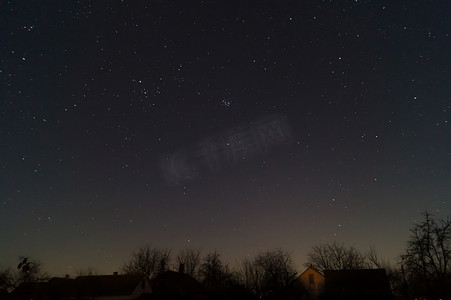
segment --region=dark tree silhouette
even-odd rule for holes
[[[419,292],[426,292],[428,297],[440,296],[436,293],[450,293],[450,288],[444,288],[449,284],[451,287],[450,276],[451,246],[451,222],[450,218],[435,221],[432,215],[424,211],[422,221],[414,225],[411,231],[410,239],[407,243],[406,253],[401,256],[403,265],[406,269],[407,274],[414,288],[424,290]]]
[[[326,270],[336,270],[359,269],[364,268],[368,266],[365,255],[355,248],[351,246],[347,247],[343,244],[338,244],[336,241],[331,244],[320,244],[315,246],[308,252],[307,257],[306,267],[311,266],[318,270],[323,272]]]
[[[381,258],[378,254],[375,247],[372,246],[366,256],[368,265],[371,268],[385,269],[390,285],[392,292],[402,295],[403,293],[402,288],[403,290],[403,285],[402,270],[394,265],[390,264],[388,260]]]
[[[228,265],[223,263],[220,256],[219,252],[213,251],[215,252],[208,253],[203,259],[199,269],[199,275],[203,284],[211,291],[215,292],[226,289],[230,284],[233,280],[233,275],[230,270]]]
[[[151,279],[155,278],[159,274],[169,269],[169,267],[171,260],[171,249],[161,249],[150,246],[152,245],[147,245],[143,247],[132,253],[132,257],[130,261],[123,266],[122,271],[127,274],[145,275]]]
[[[295,278],[296,273],[291,255],[286,251],[282,249],[277,249],[275,250],[269,251],[258,254],[255,259],[255,264],[257,268],[263,271],[261,288],[263,292],[281,294],[279,293],[290,286]]]
[[[47,275],[41,271],[41,264],[37,261],[34,260],[27,257],[19,257],[20,262],[17,267],[18,271],[17,280],[17,284],[30,282],[34,282],[43,281],[48,279]]]
[[[177,268],[178,267],[183,265],[183,269],[184,273],[185,273],[195,278],[196,278],[198,274],[197,274],[199,269],[201,260],[200,257],[200,250],[186,249],[180,251],[177,255],[175,260],[177,264]]]
[[[293,282],[295,278],[296,274],[293,261],[290,254],[286,251],[282,249],[275,249],[275,250],[259,253],[254,259],[244,258],[238,266],[238,277],[241,284],[248,290],[258,298],[265,296],[280,296],[282,292],[286,292]]]
[[[0,269],[0,289],[9,290],[14,287],[14,276],[11,269],[9,268],[2,269],[4,268]]]
[[[244,287],[258,298],[262,297],[263,280],[264,270],[254,262],[256,261],[246,257],[239,263],[238,268],[238,277],[240,282]]]

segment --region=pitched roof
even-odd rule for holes
[[[75,280],[70,278],[61,278],[55,277],[50,279],[47,283],[48,287],[48,290],[54,295],[62,295],[66,293],[67,291],[71,291],[75,289]]]
[[[19,299],[22,299],[24,295],[37,299],[46,299],[45,296],[59,297],[62,296],[70,297],[101,296],[122,296],[132,294],[135,289],[143,280],[148,281],[146,277],[135,275],[99,275],[97,276],[80,276],[75,279],[63,278],[51,278],[48,282],[28,283],[21,284],[13,291],[12,295]]]
[[[135,288],[144,280],[145,281],[149,279],[139,275],[98,275],[96,276],[80,276],[75,279],[76,295],[79,296],[113,296],[128,295],[132,294]]]
[[[191,298],[196,298],[206,296],[206,292],[204,288],[197,280],[190,276],[186,274],[181,273],[172,271],[166,271],[155,278],[151,282],[152,291],[157,295],[172,296],[179,296]]]
[[[299,278],[305,273],[310,270],[312,270],[322,276],[324,276],[322,273],[311,266],[310,266],[305,270],[303,270],[305,271],[301,273],[298,277]]]

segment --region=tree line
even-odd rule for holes
[[[324,270],[341,270],[379,268],[385,268],[393,293],[409,298],[410,294],[431,297],[450,293],[451,281],[450,263],[451,259],[451,218],[434,219],[432,214],[424,212],[421,221],[413,225],[403,254],[399,255],[394,264],[380,257],[373,246],[366,253],[354,247],[334,242],[315,245],[308,251],[305,267],[311,267],[324,274]],[[193,277],[213,293],[220,293],[233,287],[239,287],[259,298],[269,295],[280,296],[289,291],[298,275],[290,252],[281,248],[258,253],[253,257],[245,257],[233,267],[223,260],[220,252],[214,251],[202,256],[199,249],[182,249],[174,255],[170,248],[159,248],[149,244],[134,251],[129,259],[122,267],[122,273],[144,275],[151,279],[168,270],[178,270]],[[48,280],[48,275],[42,272],[40,263],[22,256],[16,270],[9,268],[0,268],[0,288],[9,289],[23,282]],[[85,273],[80,271],[79,276]]]

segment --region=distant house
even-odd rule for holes
[[[76,294],[66,300],[73,299],[85,299],[108,300],[134,300],[145,294],[149,294],[153,291],[150,286],[150,282],[148,278],[144,276],[134,275],[119,275],[116,274],[112,275],[88,276],[80,276],[75,279]]]
[[[392,299],[392,296],[388,278],[384,269],[357,269],[355,270],[327,270],[324,272],[325,280],[325,294],[328,300],[344,300],[365,299],[369,300]]]
[[[324,291],[325,278],[323,274],[316,270],[311,266],[310,266],[296,279],[294,284],[298,291],[297,293],[302,295],[302,299],[317,299]]]
[[[152,293],[150,282],[147,277],[132,275],[115,275],[84,276],[80,276],[74,279],[66,278],[53,278],[47,282],[31,283],[25,283],[20,285],[11,293],[12,299],[19,299],[24,300],[28,299],[39,300],[109,300],[135,300],[143,295],[147,295]]]
[[[206,290],[197,280],[190,276],[186,274],[179,272],[167,271],[160,274],[153,279],[150,284],[152,289],[153,295],[153,299],[208,299],[208,294]]]

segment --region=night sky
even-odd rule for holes
[[[0,1],[0,266],[16,266],[20,254],[40,260],[46,272],[57,277],[91,267],[101,274],[120,270],[132,251],[148,243],[176,251],[187,247],[201,249],[203,254],[216,249],[232,264],[246,256],[280,247],[291,251],[299,272],[312,245],[336,241],[366,251],[373,245],[384,258],[394,259],[403,252],[411,227],[425,209],[439,218],[451,214],[451,9],[449,1],[280,1],[32,1]]]

